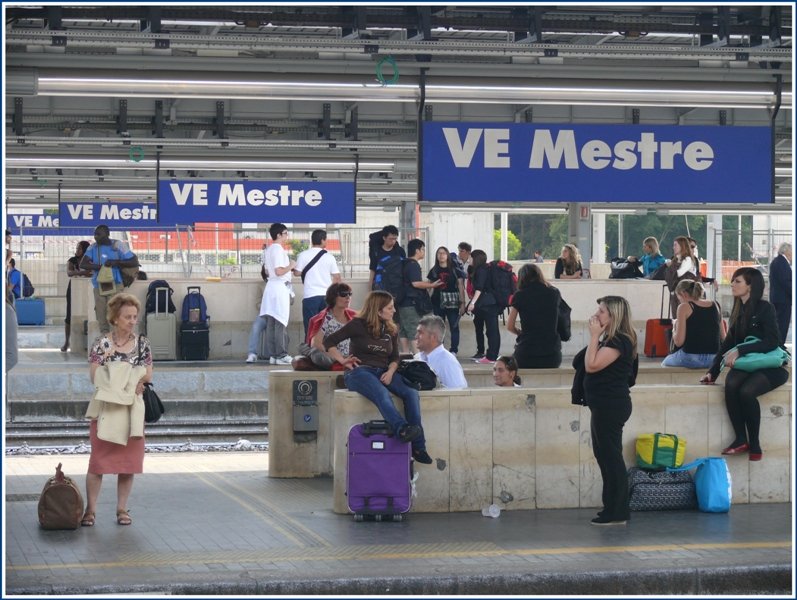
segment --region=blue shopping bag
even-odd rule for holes
[[[694,480],[699,510],[706,512],[724,513],[729,511],[732,498],[732,479],[725,459],[720,457],[704,457],[677,468],[667,468],[667,471],[683,471],[695,469]]]

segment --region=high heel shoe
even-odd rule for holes
[[[730,446],[721,451],[721,455],[732,455],[741,454],[749,451],[749,444],[746,442],[739,444]]]

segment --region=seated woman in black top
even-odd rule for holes
[[[721,454],[731,455],[749,452],[749,461],[760,461],[763,455],[759,439],[761,417],[758,397],[784,384],[790,377],[786,369],[779,367],[748,372],[732,368],[736,359],[751,352],[763,353],[771,351],[780,346],[780,335],[773,305],[763,299],[765,284],[762,273],[753,267],[743,267],[734,272],[731,282],[731,287],[734,303],[730,318],[728,333],[721,345],[709,372],[700,379],[701,383],[713,384],[719,375],[724,357],[725,367],[730,367],[725,379],[725,402],[729,417],[735,433],[735,439]],[[743,342],[747,336],[756,336],[761,342],[748,344],[739,349],[734,347]]]
[[[573,244],[568,243],[563,246],[560,257],[556,259],[554,275],[555,279],[581,279],[583,274],[582,271],[581,257],[578,248]]]
[[[558,368],[562,362],[561,343],[557,328],[559,307],[561,300],[560,291],[548,283],[539,267],[534,264],[525,264],[520,269],[518,275],[518,290],[513,296],[506,328],[517,336],[514,357],[520,368]],[[520,316],[520,328],[517,321]]]
[[[675,293],[680,303],[676,313],[677,317],[673,324],[673,342],[677,349],[674,353],[668,355],[662,362],[663,367],[710,368],[719,346],[720,342],[723,337],[721,327],[722,319],[718,303],[703,299],[704,288],[701,282],[690,280],[683,280],[676,285]]]

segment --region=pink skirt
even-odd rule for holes
[[[130,438],[126,446],[102,440],[97,437],[97,419],[92,419],[90,425],[90,431],[91,453],[87,472],[94,474],[134,474],[143,472],[143,463],[145,451],[145,441],[143,437],[136,439]]]

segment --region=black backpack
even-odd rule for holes
[[[33,296],[35,292],[35,289],[31,282],[25,273],[22,273],[22,297],[25,298]]]
[[[380,230],[369,234],[368,250],[369,252],[369,264],[373,262],[378,258],[379,250],[382,246],[384,242],[383,238],[383,234],[382,230]]]
[[[513,271],[512,265],[503,261],[500,260],[496,261],[492,261],[487,264],[488,268],[488,284],[498,306],[503,309],[510,305],[512,297],[517,290],[517,277]]]
[[[611,260],[610,265],[611,273],[610,271],[609,279],[620,279],[643,278],[644,276],[639,267],[639,262],[631,262],[624,258],[616,257]]]
[[[168,313],[172,313],[176,312],[176,308],[172,300],[173,290],[166,280],[154,280],[149,284],[145,302],[145,313],[156,313],[156,288],[168,288],[168,294],[165,300],[162,296],[158,304],[162,309],[165,305]]]
[[[373,290],[381,290],[389,292],[394,298],[395,303],[401,302],[404,298],[406,294],[404,275],[405,264],[407,259],[397,254],[390,254],[382,257],[377,263],[374,279]]]
[[[426,362],[419,360],[402,360],[397,372],[401,375],[409,386],[421,391],[433,390],[437,387],[438,381],[435,374]]]

